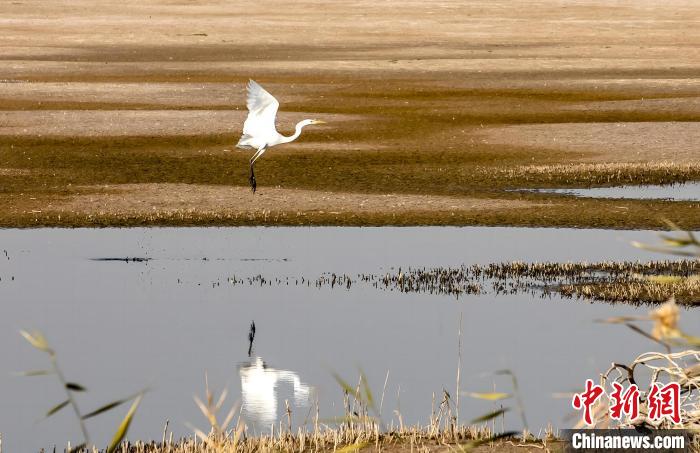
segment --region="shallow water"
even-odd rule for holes
[[[0,272],[0,355],[3,359],[0,371],[0,431],[7,451],[26,451],[80,439],[78,428],[67,409],[48,420],[36,422],[47,409],[62,400],[61,388],[49,377],[16,377],[11,372],[46,367],[46,357],[31,348],[17,333],[20,328],[42,330],[57,351],[66,375],[90,389],[78,399],[85,412],[146,386],[151,386],[132,428],[130,439],[159,439],[166,419],[177,436],[191,433],[184,423],[207,426],[191,397],[203,393],[205,370],[214,389],[229,387],[229,402],[243,401],[243,414],[253,430],[269,430],[269,424],[284,419],[285,399],[290,404],[294,427],[305,421],[318,399],[321,419],[342,415],[342,392],[332,376],[333,371],[355,383],[359,368],[365,371],[375,395],[381,395],[387,371],[389,375],[383,406],[384,419],[396,422],[395,410],[399,410],[405,423],[427,423],[434,391],[438,400],[444,387],[454,395],[459,317],[463,317],[463,351],[461,387],[463,391],[511,391],[507,379],[487,374],[508,367],[518,375],[530,428],[536,431],[550,423],[567,428],[570,400],[553,397],[556,393],[573,391],[615,361],[628,361],[656,345],[623,327],[593,323],[598,318],[645,313],[648,309],[518,295],[445,296],[381,291],[357,284],[350,289],[295,285],[250,286],[229,284],[229,279],[260,275],[315,279],[325,272],[355,274],[364,272],[381,273],[400,266],[453,266],[514,260],[537,261],[553,260],[656,259],[660,256],[629,247],[629,240],[655,241],[653,232],[500,228],[171,228],[159,229],[0,230]],[[106,443],[126,407],[116,412],[88,422],[95,441]],[[468,420],[493,409],[492,403],[461,398],[461,420]],[[700,310],[683,312],[683,325],[698,326]],[[505,415],[506,428],[521,428],[516,411]],[[252,319],[257,327],[250,357],[248,333]],[[114,260],[129,257],[149,260]]]
[[[645,199],[681,201],[700,201],[700,182],[690,182],[685,184],[663,185],[650,185],[597,188],[552,189],[538,189],[532,192],[561,194],[587,198],[639,199]]]

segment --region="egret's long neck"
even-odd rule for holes
[[[303,127],[307,125],[308,124],[303,124],[303,120],[302,122],[297,123],[295,127],[295,133],[292,135],[288,137],[283,136],[282,141],[281,139],[280,143],[288,143],[297,139],[301,134]]]

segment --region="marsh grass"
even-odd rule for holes
[[[586,300],[592,300],[610,302],[630,302],[638,304],[651,303],[662,303],[674,294],[680,302],[691,306],[700,303],[700,278],[696,277],[684,278],[680,277],[661,280],[653,280],[642,278],[626,281],[620,281],[609,283],[586,283],[561,285],[558,289],[559,293],[565,297],[573,297]]]
[[[655,185],[674,184],[697,180],[700,176],[700,164],[692,163],[658,162],[631,162],[627,163],[579,163],[544,165],[527,165],[506,169],[496,169],[497,174],[504,179],[528,187],[539,184],[543,187],[575,187],[579,186],[588,187],[594,186],[601,187],[627,185]],[[482,168],[481,172],[492,173],[494,168]]]
[[[293,433],[285,432],[249,437],[244,434],[236,443],[231,436],[224,438],[216,447],[195,437],[163,442],[140,442],[124,443],[118,452],[141,453],[220,453],[299,452],[307,451],[345,453],[361,451],[429,451],[450,448],[460,451],[470,451],[482,446],[496,448],[509,442],[515,445],[529,446],[541,450],[545,445],[558,443],[550,439],[538,441],[526,432],[527,439],[523,440],[522,436],[508,435],[493,435],[488,428],[460,427],[453,430],[432,430],[428,427],[415,426],[399,428],[386,432],[369,431],[357,426],[350,428],[342,426],[336,428],[322,427],[310,431],[300,428]]]
[[[230,277],[225,281],[231,285],[265,286],[278,285],[313,286],[317,288],[325,288],[350,290],[358,285],[366,285],[382,291],[447,295],[457,298],[473,295],[526,293],[541,297],[562,296],[567,298],[636,304],[655,304],[664,302],[673,295],[681,304],[692,305],[700,302],[700,261],[685,258],[680,260],[640,261],[561,262],[538,262],[530,263],[518,261],[454,267],[443,267],[399,268],[382,274],[362,273],[354,275],[326,273],[314,279],[302,276],[294,277],[268,277],[261,274],[243,278],[235,276]]]
[[[222,408],[227,395],[225,391],[217,397],[206,387],[205,400],[194,399],[211,426],[208,433],[196,428],[194,436],[174,442],[170,440],[161,442],[124,444],[121,451],[144,453],[166,452],[179,453],[189,452],[242,453],[267,452],[271,451],[288,452],[311,451],[345,453],[368,450],[430,451],[448,446],[463,452],[471,451],[481,446],[494,446],[507,442],[540,448],[552,439],[537,440],[525,430],[520,434],[513,432],[498,432],[488,427],[488,423],[502,416],[507,410],[501,409],[476,418],[468,425],[456,424],[455,406],[449,393],[444,390],[441,402],[431,415],[429,426],[406,426],[401,421],[401,415],[397,414],[399,425],[384,426],[381,420],[381,409],[385,388],[378,402],[365,375],[361,370],[357,385],[353,386],[335,373],[334,377],[343,395],[344,415],[327,420],[319,419],[317,407],[315,419],[310,423],[293,430],[290,421],[286,428],[281,424],[276,433],[249,435],[245,422],[241,419],[238,405],[234,405],[222,425],[218,421],[217,414]],[[236,427],[227,430],[229,423]]]
[[[675,224],[668,222],[670,228],[675,231],[677,235],[661,234],[662,246],[633,243],[636,247],[683,257],[683,260],[672,260],[641,262],[623,262],[607,261],[592,263],[557,263],[553,262],[537,263],[514,262],[483,265],[462,266],[458,268],[424,268],[401,270],[394,274],[387,273],[382,276],[366,275],[360,277],[361,281],[369,282],[375,287],[406,292],[422,292],[452,295],[456,297],[465,294],[477,294],[488,293],[483,285],[490,280],[492,292],[498,294],[525,292],[539,292],[545,296],[554,293],[567,297],[610,302],[623,302],[636,304],[665,302],[670,298],[691,306],[700,302],[700,242],[692,232],[684,232]]]

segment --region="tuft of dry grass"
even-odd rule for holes
[[[215,445],[209,438],[203,440],[198,437],[192,437],[176,440],[171,439],[163,442],[124,442],[120,448],[119,453],[247,453],[270,452],[299,453],[307,451],[345,453],[364,451],[401,451],[399,452],[456,450],[464,452],[476,450],[497,451],[517,446],[517,452],[540,451],[547,447],[560,446],[562,442],[552,437],[539,440],[525,432],[516,436],[494,437],[487,427],[461,427],[447,430],[443,429],[436,431],[429,427],[414,426],[398,428],[385,433],[369,427],[353,425],[334,428],[326,427],[310,430],[300,428],[294,432],[284,431],[272,434],[249,436],[244,430],[239,440],[235,440],[233,434],[220,438]],[[96,449],[89,453],[97,453]]]
[[[646,279],[641,279],[626,281],[619,281],[612,283],[596,283],[561,285],[558,289],[561,294],[566,297],[575,297],[584,299],[611,302],[626,302],[633,301],[637,303],[662,303],[674,294],[680,301],[691,306],[700,303],[700,278],[696,277],[672,279],[665,281],[658,281]]]
[[[574,187],[578,185],[586,187],[595,186],[603,187],[625,185],[641,185],[652,184],[657,185],[681,183],[700,179],[700,163],[681,163],[666,161],[664,162],[630,162],[608,163],[577,163],[542,165],[523,165],[495,171],[499,177],[523,185],[530,187],[534,184],[544,187],[556,186]],[[494,172],[494,168],[480,168],[481,172],[489,174]]]

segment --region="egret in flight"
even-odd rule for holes
[[[250,174],[249,181],[254,194],[256,190],[256,181],[254,171],[254,165],[257,159],[261,157],[268,148],[277,145],[292,142],[300,136],[303,127],[313,124],[325,124],[322,120],[306,119],[296,124],[295,133],[287,138],[276,131],[275,120],[280,103],[269,93],[254,81],[250,80],[247,86],[248,95],[247,100],[248,115],[243,127],[243,133],[236,146],[240,148],[257,150],[250,160]]]

